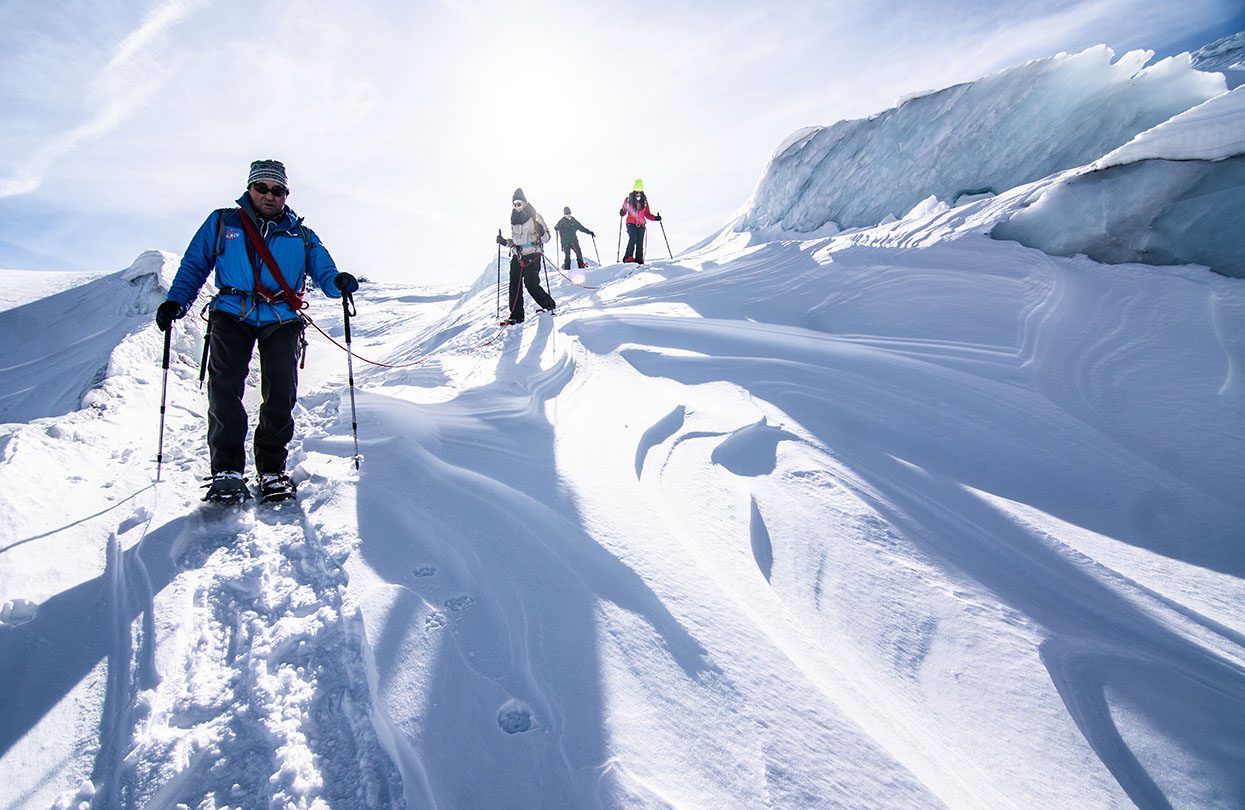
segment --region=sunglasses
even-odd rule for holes
[[[521,201],[516,200],[512,203],[514,208],[519,208],[523,207],[524,203]]]
[[[251,188],[258,193],[262,195],[272,194],[273,196],[280,197],[288,196],[289,190],[281,185],[270,186],[261,182],[251,183]]]

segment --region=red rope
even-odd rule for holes
[[[356,353],[337,341],[329,335],[306,313],[302,313],[302,317],[319,332],[323,336],[337,347],[347,352],[352,356],[366,363],[383,368],[398,369],[416,366],[425,362],[430,358],[427,356],[423,356],[410,363],[402,364],[387,364],[371,360]]]
[[[580,284],[571,278],[554,262],[550,262],[542,252],[542,256],[547,263],[554,264],[556,271],[574,285],[583,289],[594,290],[601,289],[601,286],[593,286]]]

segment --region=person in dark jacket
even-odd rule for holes
[[[308,275],[328,297],[337,298],[358,290],[358,281],[348,273],[340,272],[319,239],[285,203],[290,192],[284,165],[275,159],[252,162],[245,192],[234,207],[212,212],[191,240],[166,297],[154,316],[158,327],[165,332],[190,309],[209,274],[215,271],[216,294],[208,304],[208,441],[212,476],[204,501],[241,502],[251,496],[244,477],[247,418],[242,399],[252,353],[258,345],[262,402],[253,441],[253,454],[263,501],[294,498],[296,487],[286,472],[287,446],[294,432],[293,410],[297,395],[297,364],[303,340],[302,296]]]
[[[563,251],[563,270],[569,270],[571,265],[571,251],[575,254],[578,268],[586,268],[587,265],[583,259],[577,233],[582,231],[591,237],[595,237],[595,233],[585,227],[572,215],[570,207],[564,207],[564,215],[554,227],[559,236]]]
[[[543,245],[549,241],[552,235],[543,218],[528,201],[521,188],[516,188],[512,198],[511,225],[512,233],[510,239],[498,234],[497,243],[511,248],[509,288],[509,314],[504,323],[509,324],[521,323],[525,320],[523,295],[520,284],[525,287],[542,310],[551,311],[556,307],[555,301],[540,283],[540,270],[543,257]]]
[[[650,210],[642,179],[636,178],[632,192],[624,200],[619,213],[620,217],[625,217],[628,240],[623,262],[644,263],[644,245],[647,221],[661,221],[661,216],[653,214]]]

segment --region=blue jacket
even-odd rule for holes
[[[315,233],[301,225],[302,219],[286,206],[278,219],[270,222],[257,218],[248,195],[244,193],[237,202],[242,210],[222,209],[211,213],[192,239],[184,255],[167,297],[189,310],[210,273],[215,269],[215,285],[222,290],[209,304],[210,310],[226,313],[244,323],[260,326],[296,319],[299,315],[285,302],[266,303],[255,294],[255,278],[239,216],[249,216],[275,259],[287,284],[296,292],[302,291],[306,274],[331,298],[341,298],[341,293],[332,283],[338,272],[330,255]],[[280,293],[280,287],[264,262],[257,257],[261,286],[271,293]]]

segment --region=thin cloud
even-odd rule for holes
[[[167,82],[169,73],[154,68],[144,58],[170,29],[207,4],[207,0],[170,0],[152,12],[142,24],[119,43],[108,63],[95,78],[93,85],[97,96],[103,100],[102,105],[91,118],[77,127],[53,137],[19,164],[14,176],[0,179],[0,198],[30,194],[39,189],[48,170],[59,160],[85,144],[102,136],[118,127],[137,110]]]

